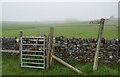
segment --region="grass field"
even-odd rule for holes
[[[38,35],[38,30],[41,35],[46,34],[50,33],[49,32],[49,27],[52,27],[50,26],[54,27],[55,31],[54,32],[54,36],[58,36],[62,35],[66,37],[73,37],[88,38],[88,37],[91,38],[91,37],[93,38],[97,38],[98,30],[98,28],[99,30],[98,25],[96,25],[85,23],[64,23],[48,24],[37,23],[31,23],[33,22],[29,23],[3,23],[2,34],[3,37],[19,37],[19,32],[22,31],[24,32],[24,35],[36,35],[34,36]],[[112,24],[105,24],[104,32],[103,33],[103,37],[109,39],[113,38],[117,38],[118,36],[118,29],[116,25],[114,24],[110,25]]]
[[[57,62],[53,62],[55,63],[49,68],[51,69],[45,70],[38,69],[24,68],[20,68],[19,63],[19,58],[18,56],[14,57],[8,56],[3,56],[3,60],[2,73],[4,75],[77,75],[77,73],[73,71],[68,68]],[[82,71],[87,75],[118,75],[118,66],[116,65],[112,66],[114,65],[109,65],[105,64],[107,65],[100,64],[98,70],[94,72],[92,70],[92,65],[94,64],[90,63],[86,63],[74,62],[68,62],[73,66],[74,66]]]
[[[22,31],[24,32],[24,35],[33,35],[37,36],[38,34],[38,30],[41,35],[48,34],[49,32],[49,27],[53,26],[55,30],[54,32],[54,36],[58,36],[62,35],[66,37],[71,37],[88,38],[97,38],[98,30],[98,25],[96,25],[90,24],[86,22],[80,23],[52,23],[48,24],[35,22],[3,22],[2,27],[2,36],[5,37],[19,37],[19,32]],[[38,69],[22,68],[19,67],[19,57],[7,56],[3,56],[2,59],[3,63],[2,66],[2,74],[5,75],[77,75],[74,71],[70,70],[66,67],[62,65],[57,62],[54,63],[54,66],[50,66],[52,67],[48,70],[47,71]],[[118,66],[116,65],[112,65],[100,64],[98,70],[94,72],[92,71],[92,67],[93,63],[86,63],[74,62],[70,62],[70,64],[71,64],[85,73],[85,74],[90,75],[117,75],[118,73]],[[118,29],[116,23],[105,23],[104,34],[103,32],[103,37],[107,39],[118,38]]]

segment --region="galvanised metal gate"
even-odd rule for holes
[[[45,57],[46,55],[46,36],[32,37],[27,37],[24,36],[20,37],[20,66],[22,67],[37,68],[45,69],[46,61]]]

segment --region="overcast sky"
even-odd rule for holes
[[[106,18],[110,18],[108,17],[113,16],[118,17],[118,3],[116,2],[4,2],[6,3],[2,3],[2,20],[5,21],[63,21],[67,19],[76,19],[81,21],[88,20],[98,19],[102,17]]]

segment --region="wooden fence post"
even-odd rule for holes
[[[100,47],[102,36],[103,31],[104,27],[104,23],[105,19],[103,17],[100,21],[99,30],[98,36],[98,40],[95,54],[94,60],[93,71],[97,70],[98,64],[98,60]]]
[[[52,26],[50,29],[50,65],[52,64],[52,56],[51,55],[52,55],[54,51],[53,46],[53,38],[54,28]]]
[[[23,32],[21,30],[20,32],[20,37],[24,36],[23,35]]]
[[[47,59],[46,63],[47,61],[46,65],[46,69],[48,69],[52,63],[52,56],[50,55],[52,55],[54,50],[53,49],[53,38],[54,28],[52,27],[50,27],[50,32],[48,36],[48,42],[47,40],[48,44],[47,43],[48,47],[47,55]]]

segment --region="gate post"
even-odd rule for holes
[[[19,54],[20,54],[19,58],[20,62],[20,67],[22,64],[22,60],[21,59],[22,53],[21,55],[22,49],[21,51],[22,45],[22,39],[23,33],[24,32],[20,31],[20,35],[19,38],[20,36],[19,41],[20,42],[19,45],[20,49],[19,47]]]
[[[52,26],[50,29],[50,66],[52,63],[52,55],[54,50],[53,47],[53,38],[54,28]]]
[[[47,42],[48,48],[48,50],[46,54],[47,54],[46,63],[46,69],[48,69],[52,63],[52,56],[50,55],[52,55],[54,50],[53,47],[53,38],[54,28],[52,27],[50,27],[50,32],[48,36],[48,42],[47,40],[48,44]]]

